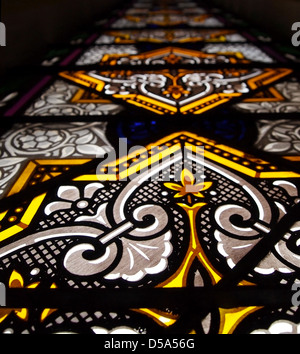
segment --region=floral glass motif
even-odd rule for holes
[[[224,25],[219,19],[211,15],[207,14],[196,14],[198,15],[190,14],[185,15],[181,14],[169,14],[151,13],[147,16],[143,15],[133,16],[126,16],[114,22],[111,27],[114,29],[131,28],[147,28],[153,26],[170,27],[184,25],[188,27],[223,27]]]
[[[234,30],[224,29],[156,29],[152,30],[125,30],[119,31],[115,30],[111,31],[106,31],[97,39],[95,43],[100,45],[105,44],[112,44],[114,43],[125,44],[143,42],[170,44],[179,43],[186,44],[184,43],[205,42],[245,42],[248,40],[242,35]]]
[[[142,287],[167,289],[172,288],[212,286],[223,282],[230,270],[234,270],[248,253],[271,233],[283,216],[292,208],[299,193],[297,185],[300,174],[282,170],[267,162],[202,137],[183,132],[168,137],[154,144],[137,159],[136,154],[101,167],[102,173],[81,176],[32,200],[27,209],[23,209],[13,223],[9,221],[12,217],[9,210],[2,218],[3,227],[0,238],[3,242],[1,264],[3,275],[11,278],[16,271],[15,267],[28,270],[28,285],[40,282],[64,289],[117,288],[122,285],[134,289]],[[279,284],[297,278],[297,258],[283,237],[249,274],[245,273],[237,281],[245,286],[270,282]],[[219,325],[219,333],[231,332],[249,314],[259,311],[259,307],[229,310],[216,308],[214,316],[204,324],[200,321],[198,329],[209,331]],[[184,314],[163,311],[164,315],[160,320],[161,310],[141,308],[137,312],[141,315],[151,318],[163,328],[174,325]],[[33,225],[29,219],[28,225],[20,224],[26,214],[36,221]],[[293,235],[298,233],[296,226],[286,231]],[[197,175],[206,177],[204,182],[196,183]],[[45,313],[41,313],[42,322],[47,321]],[[2,322],[5,323],[7,312],[3,312]],[[181,182],[163,182],[168,179]],[[55,159],[50,164],[55,167]],[[16,240],[15,235],[23,236]],[[233,312],[235,321],[230,318]],[[23,319],[26,323],[28,313]],[[217,312],[218,320],[214,323]]]
[[[290,79],[279,83],[270,88],[266,91],[261,93],[255,97],[253,97],[245,102],[239,103],[235,106],[239,111],[250,113],[300,113],[300,86],[299,82],[295,79]]]
[[[119,105],[115,104],[109,100],[102,98],[97,95],[84,90],[61,80],[57,80],[37,99],[25,110],[25,115],[32,116],[99,116],[119,113],[123,108]]]
[[[1,153],[1,164],[0,195],[5,194],[9,185],[11,185],[20,172],[33,158],[38,159],[52,158],[71,159],[81,158],[83,159],[92,158],[96,155],[102,155],[109,151],[111,147],[104,134],[106,125],[105,123],[91,122],[87,124],[82,122],[66,123],[59,124],[47,123],[37,123],[17,124],[0,139]]]
[[[176,0],[136,0],[125,5],[124,9],[73,37],[70,43],[50,51],[41,61],[41,66],[21,75],[13,72],[0,88],[0,112],[3,119],[0,141],[0,280],[7,289],[7,305],[0,308],[0,333],[16,333],[47,334],[51,333],[183,335],[192,334],[271,333],[299,333],[300,311],[292,288],[299,282],[300,188],[300,131],[299,109],[300,86],[296,50],[283,49],[268,36],[204,1]],[[120,149],[125,140],[127,151]]]
[[[131,71],[119,71],[89,72],[80,71],[76,72],[60,72],[61,77],[68,79],[75,83],[94,89],[97,92],[123,100],[128,103],[133,104],[159,114],[167,113],[172,114],[178,113],[185,114],[189,113],[200,114],[217,106],[226,103],[232,99],[247,94],[252,90],[256,89],[265,83],[271,83],[291,73],[291,69],[273,69],[269,68],[259,69],[254,68],[237,70],[233,69],[205,70],[187,70],[183,69],[175,70],[164,70],[147,72]]]
[[[167,47],[160,49],[156,49],[148,52],[137,54],[137,48],[134,46],[111,46],[93,47],[87,50],[83,55],[76,63],[78,65],[88,65],[95,64],[116,66],[121,65],[170,65],[179,64],[183,65],[190,64],[214,64],[221,63],[226,64],[230,63],[235,64],[246,64],[252,61],[258,62],[273,63],[274,61],[272,58],[253,45],[249,44],[208,44],[203,47],[201,51],[177,47]]]

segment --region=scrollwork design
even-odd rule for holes
[[[277,201],[274,202],[278,210],[278,216],[276,220],[270,217],[271,213],[270,205],[262,194],[252,186],[248,185],[242,186],[246,190],[257,208],[255,213],[255,208],[251,208],[246,204],[223,204],[217,207],[214,214],[214,218],[217,224],[214,236],[218,243],[217,247],[218,251],[226,260],[229,267],[233,268],[263,237],[267,237],[272,228],[276,227],[275,221],[279,221],[286,213],[286,207]],[[291,228],[275,246],[271,248],[269,254],[262,260],[258,263],[253,272],[253,275],[280,274],[280,279],[286,274],[291,274],[298,270],[300,266],[299,237],[300,223],[296,222]],[[274,186],[282,188],[289,196],[291,201],[298,202],[296,186],[290,182],[280,180],[273,182]]]
[[[234,185],[237,192],[241,197],[240,201],[237,200],[220,204],[215,208],[212,214],[216,227],[213,234],[217,242],[216,248],[219,254],[225,259],[227,264],[230,268],[234,268],[237,263],[259,242],[262,237],[267,236],[271,230],[271,226],[274,221],[271,205],[262,192],[244,179],[233,175],[224,171],[224,172]],[[215,168],[212,164],[210,168]]]
[[[105,279],[115,279],[121,277],[129,281],[136,281],[140,280],[147,274],[154,274],[163,271],[167,265],[167,257],[172,253],[172,246],[170,242],[171,234],[167,229],[168,219],[167,213],[161,206],[150,204],[141,206],[133,210],[130,221],[122,222],[90,242],[85,239],[83,243],[78,244],[70,249],[65,256],[64,261],[65,268],[72,274],[83,276],[88,276],[106,272]],[[112,271],[111,267],[114,264],[116,265]]]
[[[235,236],[245,238],[253,237],[258,236],[259,232],[249,225],[249,221],[251,218],[251,212],[247,208],[243,206],[230,204],[228,204],[218,207],[215,213],[215,218],[217,222],[221,229],[228,233],[233,237]]]
[[[288,266],[290,270],[291,269],[299,271],[300,267],[300,253],[299,249],[300,241],[300,221],[294,224],[289,233],[286,234],[285,237],[276,244],[273,252],[276,257],[281,260],[281,262]],[[286,272],[290,272],[288,269]]]

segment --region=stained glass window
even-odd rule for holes
[[[298,306],[300,212],[300,81],[296,55],[250,26],[244,26],[230,15],[204,2],[184,0],[135,0],[118,13],[77,35],[62,47],[52,49],[40,62],[40,66],[12,74],[1,83],[0,108],[3,123],[0,140],[0,291],[5,290],[5,303],[0,309],[0,333],[107,333],[174,334],[299,333],[300,314]]]

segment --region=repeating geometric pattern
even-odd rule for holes
[[[300,313],[295,284],[299,283],[300,189],[299,158],[299,71],[290,54],[281,50],[268,36],[238,22],[232,16],[199,1],[179,0],[175,1],[138,0],[128,3],[117,16],[98,22],[91,30],[75,36],[65,48],[54,49],[40,61],[42,65],[18,80],[17,88],[0,91],[0,111],[5,125],[0,130],[0,281],[6,288],[6,306],[0,307],[0,333],[157,334],[299,333]]]

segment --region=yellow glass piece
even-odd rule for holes
[[[42,194],[42,195],[35,197],[26,210],[21,220],[18,224],[0,232],[0,242],[4,241],[10,237],[15,235],[27,228],[30,224],[36,213],[43,201],[46,195],[46,193]]]
[[[173,197],[176,198],[180,198],[185,196],[186,195],[191,194],[195,196],[196,197],[204,198],[204,195],[200,192],[208,189],[212,186],[212,182],[204,182],[197,184],[195,184],[195,178],[193,174],[187,169],[183,169],[181,173],[181,181],[182,185],[176,184],[178,183],[165,183],[164,185],[168,188],[179,192]]]
[[[21,275],[21,274],[14,270],[11,275],[9,281],[9,287],[12,288],[20,288],[24,287],[24,281],[22,276]]]
[[[16,309],[11,309],[8,308],[4,309],[0,309],[0,323],[3,322],[8,315],[13,312],[17,316],[24,321],[28,321],[29,313],[28,309],[24,308]],[[9,287],[12,288],[24,288],[24,280],[21,274],[14,270],[11,275],[9,281]],[[40,283],[41,282],[37,282],[30,284],[25,288],[30,288],[32,289],[37,287]]]
[[[27,309],[23,308],[21,309],[15,309],[14,311],[17,316],[21,319],[25,321],[29,320],[28,319],[29,313]]]
[[[266,72],[262,73],[259,77],[259,81],[258,82],[258,78],[254,77],[254,78],[248,80],[248,84],[252,89],[256,89],[258,87],[262,85],[268,85],[275,81],[288,75],[292,73],[293,71],[292,69],[284,68],[276,70],[276,74],[274,76],[274,71],[271,69],[267,69]]]
[[[196,228],[196,216],[199,210],[207,204],[205,203],[198,203],[191,206],[184,204],[179,203],[178,205],[182,207],[186,212],[189,218],[190,226],[190,241],[188,250],[184,259],[181,265],[178,269],[169,279],[158,285],[158,287],[171,288],[182,287],[186,287],[187,276],[189,272],[191,266],[196,256],[208,273],[211,278],[213,284],[216,284],[221,278],[221,276],[214,268],[210,263],[203,250],[199,242],[197,233]]]
[[[270,87],[256,94],[252,97],[244,100],[243,102],[278,102],[285,101],[285,97],[274,87]]]
[[[50,160],[36,160],[36,163],[39,165],[79,165],[87,163],[91,161],[91,159],[63,159],[55,160],[57,159],[52,159]]]
[[[164,327],[167,327],[172,325],[177,321],[178,317],[177,315],[173,315],[169,313],[161,311],[154,309],[141,308],[139,309],[134,310],[134,311],[145,314],[149,317],[151,318],[160,325]]]
[[[36,163],[31,161],[30,161],[22,173],[22,174],[15,184],[14,185],[8,194],[8,196],[10,196],[21,191],[27,182],[34,171],[36,167]]]
[[[262,307],[253,306],[251,307],[247,307],[231,309],[225,309],[221,308],[219,309],[220,315],[220,325],[219,334],[232,334],[236,328],[242,321],[245,318],[250,314],[262,308]]]
[[[20,226],[16,225],[13,226],[1,232],[0,233],[0,242],[1,242],[15,235],[24,230],[25,227]]]
[[[73,81],[81,85],[83,85],[87,87],[91,87],[91,83],[97,91],[101,92],[105,85],[105,83],[104,82],[93,78],[87,75],[86,75],[84,71],[78,71],[80,72],[73,73],[72,80]],[[67,72],[61,72],[60,75],[61,76],[67,79],[70,79],[70,77]]]
[[[56,166],[81,165],[87,163],[91,161],[91,159],[62,159],[56,160],[50,159],[52,160],[40,160],[30,161],[12,187],[7,196],[10,196],[19,192],[23,189],[30,179],[36,172],[37,169],[43,166],[47,166],[51,165]],[[40,207],[47,193],[41,195],[34,198],[26,209],[25,209],[20,221],[9,227],[0,232],[0,242],[1,242],[21,232],[29,226],[33,218]],[[8,211],[6,211],[0,214],[0,222],[5,220],[5,216],[7,215]],[[43,177],[43,181],[45,181],[52,177],[50,172]],[[15,212],[21,213],[19,210]],[[93,176],[93,181],[95,178]]]
[[[276,171],[272,172],[263,172],[259,174],[259,178],[268,178],[272,179],[281,178],[299,178],[300,176],[300,174],[295,172],[289,171]]]
[[[10,314],[12,310],[10,309],[0,309],[0,323],[4,321],[9,314]]]
[[[79,89],[76,93],[71,100],[72,103],[88,103],[107,104],[111,104],[112,102],[110,100],[101,98],[101,97],[94,93],[91,93],[90,91],[82,89]]]
[[[42,322],[50,315],[56,311],[57,311],[57,309],[53,309],[47,308],[43,310],[41,315],[40,317],[40,321]],[[50,287],[50,289],[56,289],[57,287],[57,286],[54,282]]]
[[[108,174],[102,175],[104,174],[100,174],[96,175],[84,175],[74,178],[73,181],[87,181],[85,182],[94,181],[116,181],[118,180],[117,175],[113,174]]]
[[[300,160],[300,156],[284,156],[282,157],[290,161],[295,162],[299,162]]]
[[[3,220],[6,215],[8,211],[7,209],[7,211],[0,213],[0,222]]]
[[[46,193],[43,194],[34,198],[30,205],[24,214],[21,220],[22,223],[28,226],[36,213],[41,204],[46,196]]]
[[[164,114],[164,112],[160,111],[159,108],[160,107],[168,111],[175,113],[177,112],[177,108],[157,100],[149,98],[149,97],[141,95],[134,95],[134,100],[127,100],[127,102],[134,104],[141,107],[146,108],[155,112],[156,113],[160,114]],[[128,96],[120,95],[113,95],[117,98],[126,99],[127,97]],[[147,105],[148,102],[151,105]]]

